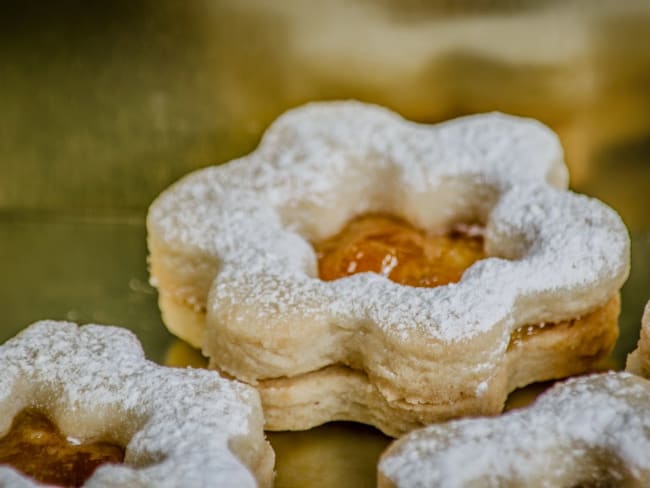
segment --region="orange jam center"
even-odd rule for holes
[[[124,450],[119,446],[105,442],[79,444],[65,437],[46,416],[30,410],[25,410],[16,417],[8,434],[0,439],[0,464],[7,464],[40,482],[48,484],[69,487],[79,487],[90,477],[97,467],[105,463],[122,463],[124,459]]]
[[[337,235],[314,245],[318,258],[319,276],[322,280],[329,281],[362,272],[374,272],[382,275],[397,283],[419,287],[433,287],[459,281],[464,271],[475,262],[485,257],[481,227],[460,224],[444,235],[430,235],[397,218],[379,215],[369,215],[354,219]]]

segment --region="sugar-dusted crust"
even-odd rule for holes
[[[101,487],[214,486],[272,486],[274,453],[264,437],[262,412],[257,392],[246,385],[221,378],[216,373],[203,370],[166,368],[146,360],[138,340],[127,330],[115,327],[91,325],[81,327],[67,322],[42,321],[36,323],[0,347],[0,438],[7,433],[16,414],[27,408],[39,410],[51,418],[64,434],[82,440],[98,439],[126,446],[125,465],[101,465],[85,485]],[[38,486],[34,482],[8,467],[0,467],[0,486]]]
[[[257,384],[264,410],[266,430],[303,430],[333,420],[349,420],[372,424],[388,435],[396,436],[430,423],[468,415],[492,415],[501,411],[505,399],[502,394],[534,382],[565,377],[592,369],[611,352],[618,336],[617,320],[620,309],[620,299],[618,294],[602,306],[582,317],[552,325],[510,344],[501,374],[496,375],[502,383],[500,387],[486,388],[483,395],[459,397],[451,404],[388,402],[370,381],[364,372],[341,365],[335,365],[293,377],[263,380]],[[174,322],[175,334],[191,343],[195,332],[204,326],[204,315],[189,307],[160,299],[163,310],[170,310],[178,320]]]
[[[626,366],[626,370],[632,373],[642,376],[646,378],[650,378],[650,300],[646,305],[642,319],[640,334],[640,338],[637,347],[628,357]]]
[[[650,411],[648,407],[650,384],[647,380],[625,373],[607,373],[572,379],[557,385],[540,397],[532,406],[496,417],[457,420],[416,430],[396,441],[382,455],[378,467],[379,487],[415,487],[434,486],[442,488],[479,487],[548,487],[605,486],[650,487]]]
[[[257,150],[244,158],[194,173],[172,186],[152,204],[147,221],[152,281],[158,285],[163,303],[187,304],[207,313],[204,333],[195,328],[191,336],[211,359],[211,366],[252,384],[275,378],[294,377],[339,364],[363,372],[387,403],[452,404],[459,398],[479,397],[486,387],[497,389],[489,393],[506,398],[504,368],[519,368],[505,359],[512,332],[520,326],[575,318],[590,313],[616,295],[629,269],[629,240],[626,229],[616,213],[598,201],[566,191],[566,171],[557,137],[536,121],[496,114],[468,117],[435,126],[415,125],[384,109],[352,102],[311,104],[283,115],[270,127]],[[309,243],[337,233],[353,216],[375,212],[393,214],[426,231],[443,231],[453,224],[464,221],[484,223],[486,252],[491,257],[470,266],[459,283],[428,289],[402,286],[369,272],[329,282],[318,280],[314,250]],[[167,321],[173,315],[164,309]]]

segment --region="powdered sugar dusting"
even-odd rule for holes
[[[351,102],[311,104],[284,114],[269,128],[257,150],[244,158],[191,174],[163,193],[149,209],[148,228],[153,257],[174,256],[174,272],[181,281],[197,283],[197,256],[214,267],[216,276],[208,299],[208,286],[193,288],[177,299],[207,304],[208,316],[204,350],[213,357],[222,357],[229,336],[236,342],[253,337],[288,361],[260,365],[251,357],[249,370],[235,372],[242,379],[300,374],[337,362],[347,363],[351,348],[339,346],[352,333],[374,334],[398,350],[406,342],[465,343],[482,334],[493,334],[492,348],[462,367],[480,366],[488,379],[490,367],[501,361],[513,329],[527,323],[557,321],[591,311],[617,292],[629,273],[629,241],[626,229],[616,213],[598,201],[566,191],[567,174],[557,136],[536,121],[494,113],[463,118],[432,126],[409,123],[387,109]],[[309,242],[335,234],[353,217],[370,211],[394,214],[425,230],[439,231],[461,221],[478,221],[486,224],[486,249],[491,257],[472,265],[459,283],[429,289],[402,286],[367,272],[326,283],[317,278],[315,254]],[[281,324],[291,328],[287,341],[274,349]],[[362,355],[377,353],[361,345]],[[382,358],[374,357],[364,363],[379,363]],[[372,372],[385,377],[391,372]]]
[[[0,347],[0,412],[0,438],[7,432],[15,415],[25,408],[35,408],[47,414],[66,435],[79,439],[100,439],[126,446],[125,465],[101,466],[88,481],[86,486],[256,486],[255,478],[240,458],[231,451],[234,443],[247,441],[250,459],[267,447],[263,435],[259,397],[253,389],[242,384],[220,378],[216,373],[203,370],[165,368],[145,360],[139,341],[127,330],[114,327],[91,325],[82,327],[66,322],[41,321],[33,325]],[[34,482],[6,467],[0,467],[0,485],[37,486]]]
[[[429,426],[413,432],[401,440],[384,455],[379,465],[379,472],[399,487],[437,486],[446,488],[476,486],[492,487],[511,486],[647,486],[650,481],[650,412],[647,407],[650,396],[650,381],[625,373],[609,373],[573,379],[558,385],[542,396],[531,407],[510,412],[495,418],[467,419]]]

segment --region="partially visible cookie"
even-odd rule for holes
[[[636,350],[629,354],[627,359],[626,370],[632,373],[642,376],[646,378],[650,378],[650,300],[646,305],[641,324],[640,337]]]
[[[570,488],[580,486],[650,487],[650,423],[650,381],[627,373],[607,373],[572,379],[557,385],[544,394],[530,407],[512,411],[498,417],[465,419],[430,426],[414,431],[393,443],[382,456],[378,465],[379,487],[493,488],[526,487]]]
[[[263,419],[259,398],[255,390],[243,384],[221,378],[214,371],[167,368],[146,360],[137,338],[129,331],[115,327],[92,325],[82,326],[64,322],[43,321],[34,324],[0,347],[0,452],[6,457],[0,463],[21,464],[21,455],[42,455],[43,436],[23,436],[12,445],[7,443],[17,435],[11,425],[26,412],[31,416],[43,416],[57,426],[63,436],[74,440],[73,444],[96,442],[116,446],[115,451],[123,450],[123,463],[116,457],[110,462],[118,464],[101,464],[87,480],[84,486],[103,487],[143,487],[271,486],[273,475],[274,454],[263,433]],[[0,486],[38,486],[34,480],[8,466],[0,466]],[[73,458],[60,459],[60,468],[69,471],[75,485],[84,481],[75,478],[90,455],[85,453]],[[35,472],[29,474],[42,482],[52,483]],[[42,446],[30,449],[34,442]]]

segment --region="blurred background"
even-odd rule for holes
[[[382,104],[415,121],[434,122],[465,114],[495,110],[538,118],[560,133],[572,177],[571,188],[603,199],[621,214],[632,234],[633,272],[623,292],[622,336],[614,356],[618,367],[636,342],[643,303],[650,297],[650,1],[464,0],[337,0],[328,2],[247,0],[201,1],[22,2],[5,0],[0,8],[0,269],[5,279],[0,283],[0,343],[34,320],[45,317],[119,324],[137,331],[150,358],[163,362],[170,348],[179,348],[161,325],[154,291],[147,283],[144,219],[148,205],[160,191],[187,172],[243,155],[255,147],[265,127],[281,112],[310,100],[355,99]],[[375,467],[352,462],[345,479],[368,480]],[[319,458],[325,438],[316,437],[314,460]],[[314,472],[321,479],[337,474],[337,469]],[[299,444],[298,436],[277,445]],[[327,431],[328,439],[343,439],[335,432]]]

